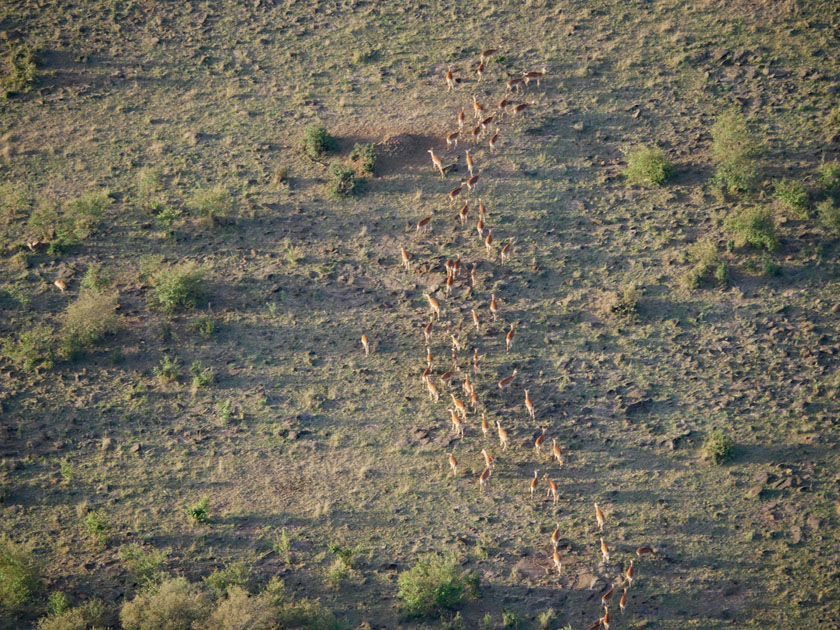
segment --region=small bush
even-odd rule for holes
[[[399,591],[398,595],[403,601],[406,612],[412,616],[428,616],[440,613],[445,610],[457,607],[465,598],[466,586],[463,571],[459,568],[456,558],[450,555],[444,557],[431,555],[420,559],[414,567],[401,573],[398,578]]]
[[[64,609],[52,611],[48,616],[40,619],[37,624],[36,630],[86,630],[90,627],[105,627],[105,604],[100,600],[92,600],[80,606],[71,608],[66,608],[66,596],[64,602]]]
[[[209,513],[208,509],[209,505],[209,498],[204,497],[198,503],[185,507],[185,513],[190,520],[194,523],[205,523],[209,518]]]
[[[635,319],[638,314],[638,303],[642,294],[642,290],[638,289],[633,283],[629,283],[621,292],[611,291],[603,292],[599,301],[596,307],[602,316],[620,319],[631,320]]]
[[[274,630],[277,626],[277,611],[267,596],[263,595],[252,596],[244,589],[234,585],[228,590],[226,598],[220,602],[218,606],[208,619],[205,626],[206,630]]]
[[[217,331],[215,322],[213,318],[209,316],[200,316],[195,318],[188,324],[187,329],[190,332],[198,335],[205,340],[212,340]]]
[[[222,569],[216,569],[209,575],[204,578],[204,583],[217,598],[223,597],[231,587],[238,587],[246,590],[251,579],[251,569],[243,562],[239,561],[230,563]]]
[[[38,590],[40,579],[40,569],[28,547],[15,543],[3,533],[0,537],[0,612],[15,613],[25,608]]]
[[[168,553],[157,549],[146,549],[136,543],[122,548],[119,555],[121,561],[131,573],[137,583],[145,587],[158,583],[165,577],[165,573],[161,568]]]
[[[703,279],[709,276],[713,271],[718,262],[719,255],[717,247],[712,239],[703,239],[696,242],[690,246],[687,257],[690,262],[694,263],[693,267],[683,275],[682,280],[683,285],[692,290],[698,288],[702,285]]]
[[[809,196],[807,189],[803,183],[792,179],[784,179],[775,182],[775,196],[782,204],[794,219],[806,220],[808,218]]]
[[[213,224],[219,222],[233,213],[233,201],[231,195],[224,187],[218,186],[217,187],[197,190],[193,194],[188,205],[195,214]]]
[[[276,166],[271,179],[272,186],[276,189],[280,189],[288,186],[288,175],[289,171],[287,166],[283,165]]]
[[[725,288],[729,286],[730,282],[730,275],[729,268],[726,262],[721,261],[718,265],[715,270],[715,279],[720,287]]]
[[[42,52],[40,46],[21,42],[19,43],[9,43],[8,49],[5,61],[6,71],[2,79],[2,83],[4,94],[7,98],[15,93],[29,91],[37,78],[37,68]]]
[[[553,626],[556,622],[557,616],[555,611],[552,607],[543,612],[538,615],[538,623],[541,630],[547,630]]]
[[[318,159],[335,148],[335,140],[328,134],[325,126],[318,124],[313,124],[306,128],[302,141],[304,151],[311,159]]]
[[[356,143],[350,154],[349,158],[354,165],[360,176],[373,176],[374,174],[377,156],[374,143],[361,145]]]
[[[628,181],[634,184],[645,185],[661,185],[673,175],[673,166],[666,158],[665,153],[659,148],[642,146],[631,149],[627,154],[628,165],[624,175]]]
[[[17,368],[25,372],[30,372],[52,368],[54,361],[54,331],[45,324],[36,324],[22,330],[16,338],[7,338],[2,340],[0,347],[3,356]]]
[[[779,244],[775,229],[775,225],[772,212],[769,208],[754,207],[737,210],[725,218],[723,225],[724,229],[733,235],[735,247],[742,247],[748,244],[758,248],[764,248],[770,251],[777,249]]]
[[[93,263],[88,268],[80,283],[81,288],[91,292],[98,292],[102,291],[110,286],[112,279],[112,275],[108,272],[103,270],[102,265],[97,263]]]
[[[840,236],[840,207],[831,199],[826,199],[818,204],[817,209],[818,217],[821,224],[828,230],[836,235]]]
[[[176,382],[181,377],[181,371],[179,361],[177,358],[172,359],[166,354],[162,359],[159,365],[153,368],[153,373],[161,384],[172,383]]]
[[[117,332],[120,327],[120,318],[115,312],[118,306],[116,293],[100,293],[88,291],[83,291],[74,302],[68,306],[63,318],[63,323],[60,333],[60,352],[64,359],[73,360],[81,356],[107,335]]]
[[[840,194],[840,162],[834,161],[821,164],[819,171],[819,185],[822,192],[827,195],[835,195]]]
[[[191,388],[193,395],[196,395],[198,389],[208,387],[215,382],[215,370],[211,367],[204,367],[200,361],[194,361],[190,367],[190,372],[193,377]]]
[[[204,271],[200,266],[193,262],[186,262],[173,266],[165,267],[159,270],[152,279],[153,287],[151,296],[154,304],[166,312],[172,312],[182,308],[187,309],[196,307],[205,294]]]
[[[85,531],[92,542],[99,546],[104,546],[107,542],[109,537],[108,534],[110,527],[105,513],[101,510],[97,510],[89,513],[85,519],[84,524]]]
[[[746,122],[740,114],[733,110],[720,115],[717,119],[712,129],[713,145],[713,160],[717,166],[716,178],[732,192],[742,192],[751,190],[757,177],[757,165],[755,161],[757,146],[749,130]]]
[[[328,190],[330,195],[334,198],[338,198],[350,196],[355,192],[357,184],[354,170],[340,162],[334,162],[330,167],[328,171],[329,175]]]
[[[49,242],[48,253],[55,256],[60,255],[88,238],[96,232],[105,208],[111,203],[108,191],[93,191],[65,204],[60,208],[50,201],[41,202],[31,212],[27,226],[27,231],[31,237],[36,238],[44,242]]]
[[[136,178],[136,192],[139,204],[142,208],[149,211],[153,211],[162,204],[162,184],[158,174],[154,169],[145,168],[138,171]]]
[[[211,612],[208,598],[198,585],[190,584],[185,578],[173,578],[146,590],[131,601],[124,604],[121,610],[120,617],[124,630],[192,630],[204,622]]]
[[[730,436],[721,429],[713,429],[707,436],[703,445],[703,450],[704,456],[714,464],[719,465],[727,461],[732,457],[734,450],[734,442]]]
[[[0,216],[7,222],[21,214],[29,212],[33,205],[33,196],[30,187],[26,184],[10,181],[5,181],[0,184]]]

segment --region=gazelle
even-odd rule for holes
[[[502,427],[498,419],[496,422],[498,435],[500,441],[500,445],[503,452],[507,449],[509,443],[509,439],[508,432],[504,429]]]
[[[614,594],[614,586],[611,586],[609,590],[602,595],[601,599],[602,603],[605,607],[609,606]]]
[[[446,279],[445,288],[445,292],[447,296],[451,296],[451,291],[454,281],[453,277],[452,275],[448,275]]]
[[[459,132],[455,130],[455,132],[448,134],[445,139],[447,145],[447,149],[454,144],[454,148],[458,148],[457,147]]]
[[[562,575],[562,564],[561,559],[558,552],[556,547],[553,552],[553,561],[554,565],[557,570],[558,574]]]
[[[554,549],[557,549],[560,538],[560,528],[558,523],[551,537],[551,541]]]
[[[500,389],[504,389],[509,386],[514,379],[517,373],[517,369],[515,368],[510,376],[502,379],[498,382],[498,386]]]
[[[488,437],[490,429],[489,424],[486,417],[486,413],[482,412],[481,417],[481,427],[484,438]]]
[[[441,314],[440,309],[440,304],[438,300],[426,293],[422,294],[426,297],[429,304],[430,309],[435,316],[439,319]]]
[[[475,94],[473,94],[474,120],[480,120],[483,115],[485,110],[483,106],[479,102],[478,104],[477,98]]]
[[[471,268],[470,273],[470,283],[472,287],[475,287],[477,278],[477,268],[475,263],[474,263]]]
[[[452,340],[452,345],[453,349],[459,352],[462,350],[462,344],[461,344],[459,339],[453,334],[450,335],[450,336]]]
[[[445,177],[445,172],[444,172],[442,160],[435,154],[433,149],[431,148],[427,151],[430,153],[434,168],[436,168],[440,173],[442,178]]]
[[[511,237],[506,245],[502,248],[501,253],[501,264],[504,265],[507,260],[509,260],[511,253],[511,247],[514,239]]]
[[[604,629],[605,630],[609,630],[610,624],[610,620],[609,609],[605,607],[604,615],[601,620],[602,625]]]
[[[632,584],[634,573],[634,566],[632,558],[630,564],[627,570],[626,569],[625,577],[627,581],[629,586],[632,586]]]
[[[453,453],[449,453],[448,458],[449,464],[451,468],[453,476],[457,476],[457,469],[458,463],[456,459],[454,458]]]
[[[461,226],[465,226],[469,210],[469,206],[466,202],[463,207],[459,210],[458,216]]]
[[[595,508],[595,514],[597,523],[599,527],[599,531],[603,532],[603,527],[605,522],[605,518],[604,514],[596,502],[594,506]]]
[[[487,482],[490,476],[490,468],[485,468],[481,474],[480,473],[479,480],[480,489],[483,493]]]
[[[470,405],[473,410],[477,408],[479,400],[478,399],[477,393],[474,388],[470,392]]]
[[[453,431],[457,437],[463,438],[464,434],[463,421],[458,416],[454,409],[448,408],[450,413],[450,417],[453,427]]]
[[[483,59],[479,64],[476,71],[477,72],[478,80],[477,82],[480,83],[485,69],[485,65]]]
[[[518,90],[523,83],[524,79],[520,77],[516,77],[511,79],[506,82],[506,92],[510,92],[514,90]]]
[[[481,452],[485,460],[486,468],[491,469],[495,468],[495,460],[493,456],[486,449],[482,449]]]
[[[480,177],[481,171],[480,171],[466,180],[467,189],[468,187],[468,192],[472,192],[473,188],[477,185]]]
[[[654,549],[649,546],[639,547],[636,551],[636,555],[640,558],[646,555],[654,555],[655,553]]]
[[[488,233],[484,240],[485,247],[490,255],[493,256],[493,249],[492,242],[493,244],[492,232],[492,228],[488,230]]]
[[[427,346],[430,344],[432,327],[433,327],[434,319],[432,318],[429,322],[424,328],[424,336],[425,342]]]
[[[539,457],[545,438],[546,429],[542,427],[542,432],[535,440],[535,453],[537,457]],[[526,391],[526,406],[527,404],[527,389]]]
[[[476,331],[480,333],[480,321],[478,315],[474,309],[472,309],[471,312],[473,321]]]
[[[603,559],[606,564],[610,561],[610,555],[608,547],[604,541],[603,537],[600,537],[600,546]]]
[[[435,402],[439,402],[439,389],[434,384],[430,378],[426,380],[426,386],[431,400]]]
[[[485,59],[494,54],[498,52],[500,50],[497,48],[490,48],[492,49],[487,49],[482,51],[480,56],[480,60],[483,62]]]
[[[449,65],[445,77],[447,84],[448,88],[448,92],[453,90],[455,86],[454,76],[451,65]]]
[[[525,389],[525,406],[532,420],[535,420],[535,408],[531,399],[530,398],[528,389]],[[543,428],[543,441],[544,439],[545,430]],[[542,441],[540,441],[540,446],[542,445]]]
[[[462,389],[466,395],[471,394],[474,390],[473,386],[469,379],[469,375],[467,374],[464,379],[462,383]]]
[[[495,117],[495,114],[493,114],[488,117],[484,118],[480,123],[480,125],[483,131],[487,129],[485,128],[492,122]]]
[[[425,347],[427,351],[427,355],[426,359],[428,368],[431,369],[433,363],[433,359],[430,346]]]
[[[506,333],[505,339],[506,351],[510,351],[512,346],[515,334],[514,324],[512,322],[510,325],[510,330]]]
[[[361,342],[366,356],[370,355],[369,354],[369,340],[366,334],[363,333],[361,337]]]
[[[499,133],[495,133],[489,140],[489,148],[491,153],[495,153],[495,146],[498,139]]]
[[[460,277],[461,266],[462,266],[461,256],[459,253],[453,264],[453,274],[455,278]]]
[[[411,271],[411,255],[406,251],[404,247],[401,247],[400,249],[402,264],[405,267],[407,271]]]
[[[533,479],[531,479],[529,488],[530,490],[530,498],[532,501],[534,497],[534,493],[537,488],[539,483],[538,470],[535,470]]]
[[[477,231],[480,239],[483,239],[484,235],[483,231],[484,229],[484,223],[483,219],[480,215],[477,220],[476,229]]]
[[[471,133],[473,144],[477,144],[480,138],[481,134],[483,130],[479,124],[472,129]]]
[[[497,321],[498,307],[497,300],[496,302],[495,294],[491,294],[491,300],[490,304],[489,309],[493,317],[493,322]]]
[[[472,361],[473,369],[474,374],[480,372],[480,364],[482,360],[487,356],[485,355],[478,355],[477,349],[474,349],[474,353]]]
[[[426,231],[426,230],[430,229],[432,217],[432,215],[429,215],[416,223],[416,232]]]
[[[469,149],[465,150],[466,158],[466,165],[471,177],[474,173],[473,170],[474,166],[474,162]]]
[[[627,592],[627,588],[625,588],[623,592],[622,596],[619,601],[619,607],[622,614],[624,614],[625,608],[626,608]]]
[[[59,289],[61,293],[65,293],[67,288],[67,284],[64,280],[59,278],[55,280],[53,284]]]
[[[448,197],[450,201],[453,205],[457,197],[461,192],[463,187],[463,183],[453,189],[448,193]]]
[[[544,476],[547,482],[548,486],[546,497],[551,496],[555,505],[558,499],[558,487],[555,481],[549,478],[548,474],[547,472]]]
[[[498,103],[497,108],[500,119],[501,119],[506,107],[510,104],[509,100],[505,97]]]
[[[487,217],[487,208],[479,198],[479,203],[478,210],[479,216],[486,220]]]
[[[462,107],[459,113],[457,118],[458,122],[458,127],[459,131],[462,131],[465,120],[465,108]]]
[[[516,105],[513,107],[513,111],[514,117],[525,109],[531,105],[528,103],[521,103]]]
[[[531,79],[536,79],[538,88],[540,86],[540,82],[541,78],[543,78],[547,71],[546,66],[543,66],[541,71],[532,71],[523,73],[523,80],[526,87]]]
[[[443,384],[448,385],[446,386],[451,386],[451,382],[454,377],[456,373],[454,369],[450,371],[446,372],[439,377],[439,381]]]
[[[421,374],[421,382],[425,387],[427,382],[430,378],[431,370],[431,368],[427,366],[423,371]]]
[[[450,393],[455,408],[462,418],[466,421],[467,410],[466,405],[460,400],[453,395],[455,394]]]
[[[601,629],[603,618],[599,618],[599,619],[592,624],[592,625],[587,628],[587,630],[599,630],[600,627]]]
[[[556,444],[556,439],[552,439],[552,456],[554,460],[558,462],[562,465],[563,461],[563,454],[561,448]]]

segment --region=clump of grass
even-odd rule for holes
[[[5,72],[2,78],[3,95],[7,98],[17,93],[28,92],[36,81],[38,74],[37,70],[43,50],[39,45],[35,45],[24,42],[14,43],[10,42],[4,62]]]
[[[32,208],[34,201],[31,189],[29,185],[19,182],[9,181],[0,182],[0,214],[6,222],[28,212]]]
[[[327,133],[327,129],[324,125],[316,124],[311,124],[304,130],[302,143],[304,153],[314,160],[324,156],[327,152],[335,150],[335,139]]]
[[[209,517],[209,499],[205,497],[199,500],[199,502],[185,508],[185,513],[190,520],[192,522],[197,524],[206,522]]]
[[[790,214],[793,218],[803,220],[808,219],[809,197],[808,191],[804,184],[796,180],[788,179],[784,179],[775,182],[774,186],[775,190],[775,196]]]
[[[216,378],[214,367],[204,367],[200,361],[194,361],[190,367],[190,372],[193,377],[191,387],[192,393],[194,397],[199,389],[208,387],[214,383]]]
[[[97,263],[92,263],[86,271],[81,281],[80,285],[82,289],[92,292],[99,292],[109,287],[112,281],[112,277],[110,273],[104,270],[101,264]]]
[[[738,112],[733,110],[720,115],[717,119],[711,131],[713,139],[713,159],[716,165],[716,179],[732,192],[745,192],[753,189],[757,176],[757,166],[755,158],[757,153],[757,145],[750,132],[746,122]]]
[[[75,360],[90,350],[93,346],[107,335],[116,333],[120,327],[120,319],[116,312],[118,305],[116,293],[109,293],[90,291],[83,291],[74,302],[70,304],[64,314],[62,327],[60,333],[60,352],[63,358],[70,360]]]
[[[24,609],[29,603],[38,591],[40,582],[40,568],[34,557],[30,548],[12,541],[6,534],[1,534],[0,539],[0,613],[15,613]]]
[[[732,458],[734,451],[734,441],[728,434],[721,429],[715,428],[707,435],[702,448],[704,457],[716,465],[721,465]]]
[[[188,206],[196,215],[202,218],[211,224],[216,224],[221,222],[233,213],[233,200],[229,192],[223,186],[218,186],[211,188],[203,188],[195,191],[189,201]]]
[[[84,521],[84,529],[89,539],[97,546],[104,546],[108,542],[110,526],[104,511],[100,510],[89,512]]]
[[[315,630],[339,630],[344,627],[340,622],[336,620],[332,613],[317,601],[305,598],[295,599],[288,594],[282,580],[274,577],[265,588],[261,594],[270,600],[277,611],[277,620],[280,628],[297,628]]]
[[[57,256],[62,254],[72,247],[77,245],[96,233],[105,208],[111,203],[108,191],[91,191],[65,204],[60,208],[54,203],[48,200],[40,202],[32,211],[28,219],[27,231],[31,236],[49,244],[48,252],[52,255]]]
[[[159,365],[153,368],[153,373],[161,384],[176,382],[180,377],[181,373],[179,360],[165,355],[162,359]]]
[[[291,558],[291,539],[286,529],[283,529],[274,541],[273,550],[287,563],[289,563]]]
[[[840,162],[834,161],[821,164],[818,178],[820,189],[825,195],[835,195],[840,194]]]
[[[36,324],[28,327],[21,327],[21,331],[16,338],[11,337],[0,340],[0,353],[16,368],[25,372],[36,372],[42,369],[52,369],[54,362],[54,349],[55,339],[54,330],[46,324]]]
[[[162,206],[162,201],[161,197],[162,189],[162,182],[156,170],[149,168],[139,170],[136,176],[135,186],[137,198],[140,206],[146,210],[156,213]]]
[[[149,587],[131,601],[124,603],[120,613],[123,630],[189,630],[194,627],[199,627],[210,614],[210,604],[208,596],[202,590],[199,585],[192,584],[180,576]]]
[[[164,267],[158,270],[152,278],[153,287],[151,296],[153,304],[167,312],[172,312],[182,308],[195,308],[205,293],[204,270],[196,263],[191,261],[172,266]]]
[[[543,612],[538,615],[538,624],[541,630],[548,630],[556,622],[557,616],[555,611],[552,607]]]
[[[764,248],[770,251],[777,250],[779,243],[776,233],[774,218],[771,210],[766,207],[748,207],[739,209],[727,216],[723,224],[724,229],[733,235],[735,247],[742,247],[748,244],[757,248]]]
[[[602,315],[619,319],[632,320],[638,315],[638,304],[642,294],[642,290],[636,287],[635,283],[629,283],[621,292],[611,291],[603,293],[597,308]]]
[[[355,167],[360,176],[373,176],[374,174],[377,156],[374,143],[368,144],[356,144],[348,157]]]
[[[328,191],[331,197],[336,198],[347,197],[353,195],[357,188],[357,180],[353,169],[340,162],[334,162],[329,168]]]
[[[406,613],[411,616],[428,616],[440,613],[445,610],[456,608],[465,598],[467,586],[464,574],[453,555],[441,556],[432,555],[419,559],[414,567],[401,573],[398,578],[399,591],[398,595],[403,602]]]
[[[187,330],[192,333],[199,335],[202,339],[209,341],[215,337],[217,331],[216,324],[213,318],[209,316],[200,316],[190,321],[187,327]]]
[[[274,630],[278,627],[277,622],[278,614],[276,609],[272,604],[270,597],[266,594],[250,595],[247,590],[239,586],[230,586],[226,593],[226,597],[220,601],[217,607],[211,614],[203,627],[207,630]]]
[[[252,577],[252,573],[249,567],[243,562],[239,561],[227,564],[223,569],[216,569],[209,575],[204,578],[204,583],[217,598],[223,597],[230,587],[235,587],[246,588],[250,582]]]
[[[712,239],[703,239],[692,244],[688,251],[687,258],[693,265],[682,277],[681,281],[684,286],[691,290],[700,288],[704,279],[710,275],[715,269],[718,264],[719,256],[717,247]]]
[[[156,549],[146,549],[137,544],[124,546],[120,551],[119,556],[121,561],[131,573],[138,584],[145,586],[160,583],[166,574],[161,568],[168,554],[164,551]]]
[[[828,230],[838,236],[840,236],[840,207],[835,203],[833,199],[829,198],[824,200],[817,205],[817,212],[820,223]]]
[[[660,185],[667,181],[674,173],[673,165],[667,160],[664,151],[656,147],[640,146],[626,151],[628,164],[624,174],[630,183],[642,185]]]
[[[281,164],[276,166],[272,175],[271,182],[272,186],[276,189],[281,189],[289,186],[288,177],[289,170],[287,166]]]
[[[87,630],[87,628],[98,628],[105,627],[106,621],[105,617],[106,609],[103,600],[95,599],[76,607],[68,607],[65,595],[63,602],[59,603],[58,599],[53,600],[53,604],[49,615],[40,619],[36,626],[36,630]],[[63,595],[63,593],[52,593],[51,600],[53,595]]]

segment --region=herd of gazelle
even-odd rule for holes
[[[499,126],[506,112],[511,110],[515,117],[532,104],[510,102],[508,95],[525,87],[534,79],[538,85],[548,70],[544,67],[539,71],[526,72],[507,81],[505,94],[492,113],[480,103],[476,94],[472,95],[475,126],[471,132],[472,140],[477,144],[492,123],[496,126],[488,142],[490,154],[494,152],[499,135]],[[452,406],[447,408],[455,438],[464,438],[468,413],[478,412],[479,398],[469,376],[469,370],[464,372],[458,362],[458,353],[463,349],[459,327],[459,337],[451,333],[453,368],[437,377],[441,386],[451,387],[456,375],[463,375],[462,387],[467,403],[450,391]],[[429,309],[429,320],[423,329],[426,352],[425,366],[421,375],[421,381],[431,400],[436,403],[440,401],[440,388],[435,384],[432,370],[434,359],[431,348],[434,323],[441,320],[442,310],[440,301],[429,293],[424,293]],[[628,589],[632,584],[635,569],[632,559],[619,584],[613,584],[601,597],[605,612],[589,629],[594,630],[600,627],[609,630],[610,620],[609,607],[617,585],[625,588],[618,605],[623,614],[626,606]],[[454,204],[466,187],[468,196],[477,188],[482,170],[475,171],[474,149],[467,149],[465,153],[467,170],[471,176],[447,193],[450,204]],[[496,260],[492,229],[487,227],[487,208],[479,199],[476,230],[491,259]],[[446,296],[451,296],[453,287],[464,266],[459,254],[457,260],[446,260],[444,290]],[[480,492],[485,490],[496,464],[494,457],[486,448],[481,448],[484,466],[477,479]],[[466,120],[465,108],[461,107],[457,117],[458,129],[444,136],[448,150],[457,148]],[[559,523],[551,535],[553,567],[562,575],[562,559],[558,551],[560,528]],[[506,452],[510,446],[510,435],[497,418],[495,422],[501,452]],[[558,484],[545,472],[542,477],[547,485],[546,495],[555,505],[558,500]],[[435,169],[443,179],[453,167],[447,167],[431,147],[428,151]],[[483,50],[476,71],[478,84],[484,76],[487,61],[498,49]],[[550,460],[562,467],[565,453],[552,437]],[[524,405],[531,421],[536,421],[536,408],[528,390],[524,389]],[[529,497],[533,499],[540,485],[539,470],[535,470],[528,483]],[[461,226],[466,226],[471,204],[469,198],[455,216]],[[500,309],[496,295],[492,292],[488,309],[494,323],[499,319]],[[504,265],[511,257],[514,239],[510,238],[500,251],[500,264]],[[515,323],[511,323],[505,335],[505,352],[511,352],[516,332]],[[534,442],[535,456],[539,458],[546,440],[546,429],[542,428]],[[515,367],[510,374],[496,383],[500,391],[506,390],[516,379],[517,371]],[[425,232],[431,229],[433,214],[416,221],[416,233]],[[412,272],[412,256],[404,247],[400,247],[401,264],[407,271]],[[478,374],[483,356],[474,347],[471,363],[474,378]],[[450,64],[445,75],[448,91],[454,91],[458,81]],[[476,283],[476,263],[470,270],[465,298],[471,295]],[[595,516],[599,532],[603,532],[606,519],[599,505],[595,502]],[[452,451],[447,454],[452,476],[458,478],[460,466]],[[604,538],[600,536],[600,549],[604,563],[610,563],[610,552]],[[491,430],[486,414],[481,411],[481,428],[483,436],[488,439]],[[473,307],[470,313],[476,333],[481,334],[481,317]],[[638,557],[655,553],[651,547],[644,546],[635,550]],[[364,333],[361,340],[366,357],[370,352],[370,341]]]

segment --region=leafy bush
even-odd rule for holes
[[[54,331],[48,326],[44,324],[37,324],[29,327],[23,327],[17,338],[8,338],[1,340],[2,355],[7,359],[17,368],[25,372],[37,371],[42,368],[49,369],[53,366],[54,355],[53,351],[54,339]]]
[[[86,630],[90,627],[105,627],[105,604],[100,600],[92,600],[83,605],[71,608],[66,608],[66,597],[63,609],[54,610],[47,616],[40,619],[37,624],[36,630]]]
[[[6,72],[2,79],[2,83],[4,94],[7,98],[17,92],[27,92],[35,82],[37,78],[37,68],[42,50],[39,45],[34,45],[23,42],[17,43],[10,42],[5,60]]]
[[[15,543],[3,533],[0,537],[0,614],[4,611],[8,613],[17,612],[25,608],[38,589],[40,578],[40,569],[28,547]]]
[[[87,535],[94,543],[101,546],[106,544],[108,540],[108,532],[110,528],[106,515],[103,510],[98,510],[89,513],[85,519],[84,524]]]
[[[757,175],[757,166],[755,160],[757,146],[748,128],[746,122],[738,112],[732,110],[719,116],[712,129],[713,145],[713,160],[717,166],[716,178],[730,190],[734,192],[749,191],[754,185]]]
[[[193,376],[192,387],[193,394],[200,388],[209,387],[215,380],[215,370],[211,367],[204,367],[200,361],[194,361],[190,367],[190,372]]]
[[[205,585],[214,593],[217,598],[223,597],[231,587],[247,588],[251,578],[251,570],[244,562],[238,561],[226,565],[224,569],[216,569],[209,575],[204,578]]]
[[[642,185],[660,185],[673,175],[673,166],[666,158],[664,151],[656,147],[649,147],[642,146],[631,149],[627,154],[628,165],[624,175],[630,183]]]
[[[145,168],[138,171],[136,178],[136,192],[139,203],[146,210],[153,210],[161,205],[161,198],[162,186],[160,178],[156,170]]]
[[[840,235],[840,209],[832,199],[826,199],[817,205],[817,210],[820,223],[828,230],[832,232],[836,235]]]
[[[310,158],[315,159],[319,158],[328,152],[334,150],[335,146],[335,141],[327,132],[326,127],[320,124],[312,124],[306,128],[302,141],[304,151]]]
[[[687,257],[690,262],[694,263],[693,267],[682,276],[682,282],[685,287],[692,290],[698,288],[702,285],[703,279],[709,276],[713,271],[718,263],[719,256],[717,247],[712,239],[703,239],[692,244],[688,251]]]
[[[437,614],[444,610],[456,608],[464,599],[467,586],[463,572],[459,567],[456,559],[452,554],[444,557],[432,555],[419,559],[414,567],[399,574],[398,581],[399,589],[398,596],[402,599],[407,613],[412,616],[427,616]]]
[[[87,352],[106,335],[116,333],[120,326],[120,318],[115,312],[118,306],[116,293],[100,293],[88,291],[83,291],[74,302],[69,305],[63,317],[63,323],[60,333],[60,350],[63,357],[69,360],[75,359]]]
[[[330,167],[328,172],[330,178],[328,184],[328,191],[333,198],[347,197],[355,193],[357,183],[353,169],[340,162],[334,162]]]
[[[70,201],[60,208],[50,201],[45,201],[36,206],[31,213],[28,222],[27,230],[30,236],[49,243],[49,254],[59,255],[88,238],[96,232],[105,208],[111,203],[108,191],[91,191],[74,200]]]
[[[191,630],[204,622],[211,612],[208,598],[198,585],[191,584],[184,578],[173,578],[151,587],[130,601],[125,603],[121,610],[120,617],[124,630]]]
[[[289,170],[287,166],[281,164],[276,166],[271,179],[271,185],[278,189],[288,186],[288,178]]]
[[[603,292],[601,298],[596,307],[602,316],[628,320],[633,320],[638,314],[638,303],[642,294],[642,290],[638,289],[634,283],[629,283],[621,292],[613,291]]]
[[[205,294],[204,271],[199,265],[191,261],[172,266],[164,267],[157,272],[152,279],[153,287],[151,296],[154,304],[166,312],[172,312],[180,308],[195,308]]]
[[[209,505],[209,499],[206,496],[197,503],[185,508],[185,513],[190,520],[195,523],[203,523],[207,521],[209,517],[209,513],[208,509]]]
[[[362,176],[373,176],[377,158],[374,143],[361,145],[356,143],[348,158],[355,166],[358,173]]]
[[[840,193],[840,162],[834,161],[821,164],[819,171],[819,183],[821,191],[827,195],[835,195]]]
[[[702,447],[704,456],[714,464],[719,465],[727,461],[732,457],[734,450],[734,442],[730,436],[721,429],[713,429],[707,436]]]
[[[137,544],[122,547],[119,554],[121,562],[128,568],[139,585],[148,586],[160,582],[165,575],[161,567],[168,553],[157,549],[151,549],[147,550]]]
[[[213,188],[199,189],[194,192],[188,204],[191,209],[196,215],[205,219],[212,224],[218,222],[233,213],[233,201],[231,195],[224,187],[218,186]]]
[[[111,274],[103,270],[101,264],[93,263],[88,268],[80,283],[81,288],[93,292],[98,292],[104,290],[111,284],[112,278]]]
[[[188,331],[196,334],[206,340],[212,339],[216,333],[216,325],[214,319],[209,316],[199,316],[190,321],[187,327]]]
[[[775,229],[775,225],[771,209],[764,207],[750,207],[738,210],[726,217],[723,224],[724,229],[733,235],[736,247],[742,247],[747,244],[772,251],[778,248],[779,244]]]
[[[27,184],[11,181],[5,181],[0,184],[0,214],[6,221],[30,210],[33,204],[33,196],[30,188]]]
[[[795,219],[805,220],[808,218],[809,196],[807,189],[803,183],[792,179],[785,179],[775,182],[775,196]]]
[[[162,359],[159,365],[153,368],[153,372],[158,380],[161,384],[170,383],[177,381],[180,378],[181,372],[178,358],[171,358],[166,354]]]
[[[221,601],[215,611],[211,614],[204,627],[208,630],[274,630],[277,626],[277,611],[272,604],[269,597],[265,595],[252,596],[244,589],[238,586],[233,586],[228,590],[226,599]]]

